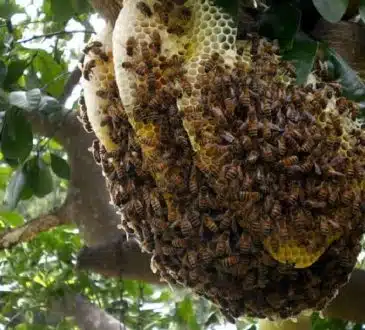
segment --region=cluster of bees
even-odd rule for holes
[[[291,65],[279,59],[277,46],[253,34],[245,49],[238,49],[235,67],[227,67],[221,55],[214,53],[202,63],[197,83],[193,86],[185,77],[184,56],[177,54],[167,56],[161,55],[161,38],[157,30],[152,30],[149,42],[129,38],[126,43],[127,58],[122,67],[136,76],[136,102],[130,114],[125,112],[120,100],[115,112],[107,108],[104,122],[118,148],[108,152],[102,142],[95,139],[92,149],[95,160],[102,168],[113,203],[119,208],[122,220],[121,227],[140,242],[141,248],[152,255],[151,268],[172,285],[181,284],[216,303],[230,321],[244,314],[255,317],[291,317],[308,308],[322,309],[348,279],[360,250],[359,240],[365,229],[362,222],[364,209],[364,152],[365,136],[355,124],[356,106],[341,96],[338,85],[318,79],[316,83],[304,87],[295,85],[295,72]],[[137,7],[147,18],[157,12],[162,20],[168,22],[162,2],[156,2],[152,8],[144,2],[138,2]],[[199,106],[179,110],[178,99],[199,95]],[[111,89],[98,91],[98,97],[119,97],[115,83]],[[199,146],[197,151],[192,145],[193,140],[187,128],[194,125],[194,140]],[[284,257],[280,248],[294,242],[295,249],[286,248]],[[166,1],[183,9],[184,1]],[[320,256],[315,253],[324,246],[327,250]],[[85,103],[81,98],[80,106],[85,114]],[[251,58],[250,65],[242,59]],[[91,78],[90,71],[85,78]]]

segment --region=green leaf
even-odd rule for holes
[[[26,176],[22,169],[18,169],[18,170],[14,172],[6,189],[4,201],[5,204],[8,209],[13,210],[17,205],[21,197],[23,190],[26,185]]]
[[[67,65],[62,62],[61,64],[56,62],[52,55],[42,50],[38,50],[37,56],[34,58],[33,63],[34,68],[40,75],[40,80],[41,84],[46,87],[41,91],[48,93],[54,97],[59,97],[63,92],[66,77],[65,73],[67,73]],[[63,6],[66,6],[65,2]]]
[[[359,103],[362,110],[365,110],[365,84],[355,71],[351,68],[341,56],[332,49],[328,48],[327,51],[327,57],[329,61],[333,64],[335,72],[335,77],[340,83],[342,87],[342,91],[344,96],[354,101]]]
[[[13,84],[16,83],[22,75],[23,75],[24,71],[28,65],[28,61],[24,60],[16,60],[11,62],[8,66],[7,74],[3,84],[6,90],[8,88]]]
[[[53,15],[53,19],[56,21],[60,21],[65,22],[69,20],[73,15],[74,14],[72,10],[72,1],[70,0],[50,0],[51,8]]]
[[[317,10],[321,15],[323,18],[332,23],[336,23],[340,21],[346,11],[346,10],[348,6],[349,0],[313,0],[313,3]]]
[[[16,227],[21,225],[24,223],[24,219],[23,216],[15,212],[4,211],[0,211],[0,219],[4,221],[7,226]]]
[[[1,0],[0,1],[0,18],[7,19],[9,19],[12,15],[16,13],[20,13],[24,12],[24,9],[16,4],[15,5],[15,1],[11,1],[9,4],[9,1]]]
[[[281,49],[290,49],[293,44],[293,40],[299,28],[301,19],[301,11],[296,7],[292,4],[288,3],[278,3],[273,5],[266,11],[265,11],[260,20],[260,34],[269,38],[274,39],[278,39],[280,43]]]
[[[53,180],[51,172],[49,168],[40,157],[34,156],[25,163],[24,168],[26,175],[27,183],[37,197],[43,197],[53,191]]]
[[[294,41],[292,49],[284,53],[283,58],[285,60],[292,61],[296,69],[296,73],[297,77],[296,80],[297,84],[304,84],[307,80],[308,76],[311,71],[313,67],[314,62],[318,47],[318,42],[312,40],[306,36],[302,34],[298,33]]]
[[[2,61],[0,59],[0,86],[2,87],[6,77],[8,69],[7,68],[6,64]]]
[[[365,23],[365,0],[360,0],[359,9],[359,13],[361,18],[364,23]]]
[[[83,13],[87,13],[90,12],[91,9],[89,1],[85,0],[72,0],[72,6],[77,13],[79,14]]]
[[[9,102],[7,93],[4,90],[0,88],[0,112],[5,111],[8,109],[9,109]]]
[[[70,176],[70,169],[69,165],[64,159],[57,155],[53,153],[51,153],[51,167],[54,173],[59,177],[64,179],[69,180]]]
[[[5,116],[5,120],[3,128],[1,134],[1,150],[5,158],[18,159],[21,161],[27,158],[31,151],[33,146],[33,136],[31,124],[29,122],[25,117],[22,111],[14,107],[12,107],[6,111]]]
[[[215,0],[216,7],[217,6],[222,7],[225,11],[226,12],[233,18],[235,22],[237,22],[239,9],[239,5],[240,1],[238,0]]]

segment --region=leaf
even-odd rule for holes
[[[33,63],[34,68],[40,75],[40,82],[45,88],[41,90],[48,93],[54,97],[59,97],[63,92],[66,77],[65,73],[67,73],[67,67],[65,63],[57,63],[54,59],[52,55],[43,50],[38,50],[37,56],[34,58]],[[63,5],[66,6],[65,2]]]
[[[9,3],[9,1],[0,0],[0,18],[7,19],[16,13],[21,13],[25,10],[14,2],[13,1]]]
[[[59,177],[64,179],[69,180],[70,176],[70,167],[69,165],[64,159],[57,155],[53,153],[51,153],[51,167],[54,173]]]
[[[37,197],[43,197],[53,191],[53,180],[51,172],[49,168],[40,157],[34,156],[25,163],[24,168],[26,176],[27,183]]]
[[[329,61],[333,64],[335,73],[335,77],[340,83],[342,87],[342,91],[344,96],[354,101],[359,103],[361,110],[365,110],[365,84],[355,71],[351,68],[341,56],[332,49],[330,47],[327,51],[327,57]]]
[[[31,151],[33,146],[33,136],[31,124],[29,122],[25,117],[22,111],[14,107],[12,107],[6,111],[5,116],[5,120],[3,128],[1,134],[1,150],[5,158],[13,159],[17,159],[21,161],[27,158]]]
[[[365,23],[365,0],[360,0],[359,9],[359,13],[361,18],[364,23]]]
[[[283,58],[285,60],[292,61],[296,69],[296,73],[297,77],[296,80],[297,84],[304,84],[307,80],[309,74],[312,70],[316,55],[318,47],[318,42],[312,40],[303,34],[298,33],[294,41],[292,49],[289,51],[284,53]]]
[[[2,87],[6,77],[8,69],[7,68],[6,64],[2,61],[0,59],[0,86]]]
[[[278,39],[280,43],[281,49],[290,49],[292,46],[294,38],[299,28],[301,19],[301,11],[293,5],[289,3],[278,3],[271,6],[268,10],[264,12],[260,20],[260,34],[269,38],[274,39]]]
[[[9,102],[7,93],[4,90],[0,88],[0,112],[5,111],[8,109],[9,109]]]
[[[13,84],[16,83],[22,75],[23,75],[24,71],[28,65],[28,61],[24,60],[16,60],[11,62],[8,66],[7,74],[3,84],[6,90],[8,88]]]
[[[72,1],[70,0],[50,0],[51,9],[53,14],[53,19],[56,21],[60,21],[65,22],[69,20],[73,15],[74,14],[72,10],[71,11],[72,5]]]
[[[22,192],[24,188],[26,185],[26,176],[22,169],[18,169],[18,170],[14,172],[6,189],[4,201],[8,209],[13,210],[17,205],[21,197]]]
[[[321,15],[323,18],[332,23],[336,23],[340,21],[346,11],[346,10],[348,6],[349,0],[313,0],[313,3],[317,10]]]
[[[235,22],[237,22],[239,9],[239,0],[215,0],[216,7],[217,6],[222,7],[225,11],[226,12],[232,17]]]
[[[16,227],[21,225],[24,223],[24,219],[23,216],[15,212],[4,211],[0,211],[0,219],[2,219],[5,223],[7,226]]]

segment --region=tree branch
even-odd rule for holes
[[[35,35],[29,38],[16,41],[16,43],[25,43],[41,38],[45,38],[45,39],[60,35],[74,34],[77,33],[87,33],[94,34],[95,32],[96,31],[78,30],[74,30],[70,31],[59,31],[51,33],[39,35]]]
[[[70,219],[66,216],[67,210],[67,206],[66,204],[57,210],[46,215],[42,215],[25,223],[24,225],[15,228],[4,232],[0,234],[0,250],[13,247],[18,244],[26,242],[31,240],[39,234],[39,233],[47,231],[55,227],[66,224],[70,224]]]

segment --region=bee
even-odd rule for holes
[[[279,154],[280,156],[284,156],[287,152],[287,149],[285,139],[282,137],[280,137],[278,141],[278,146]]]
[[[95,139],[92,141],[92,145],[90,149],[88,150],[92,152],[94,160],[97,165],[100,165],[101,163],[100,147],[100,143],[99,140]]]
[[[193,95],[192,94],[192,86],[188,81],[184,79],[184,80],[181,81],[181,86],[183,90],[183,92],[187,94],[189,96]]]
[[[151,8],[146,3],[142,1],[138,1],[136,5],[137,9],[139,9],[142,13],[143,14],[147,17],[151,17],[153,13],[152,12]]]
[[[125,62],[122,62],[122,68],[127,69],[125,70],[132,69],[134,67],[133,63],[127,61],[123,61]]]
[[[224,232],[218,237],[216,247],[216,252],[217,256],[229,255],[231,251],[229,239],[229,232]]]
[[[354,198],[353,194],[353,191],[350,189],[346,189],[341,195],[341,200],[343,204],[347,205],[351,205],[352,204],[353,196]]]
[[[204,262],[202,263],[210,264],[213,259],[214,255],[213,251],[212,251],[208,248],[203,248],[199,251],[200,259]]]
[[[203,222],[204,220],[204,224],[210,231],[215,233],[218,232],[219,228],[218,227],[214,220],[210,216],[206,215],[204,215]]]
[[[309,159],[306,160],[306,161],[299,165],[300,171],[304,173],[309,173],[312,169],[314,165],[314,163]]]
[[[194,227],[199,227],[201,224],[200,217],[200,213],[197,211],[193,210],[187,214],[187,219],[191,224]]]
[[[193,165],[191,168],[189,179],[189,190],[191,194],[196,195],[198,192],[198,185],[196,171],[196,167]]]
[[[133,203],[134,208],[139,217],[142,219],[144,218],[144,207],[141,201],[137,199],[135,199]]]
[[[272,135],[270,122],[269,120],[265,118],[263,124],[262,137],[263,135],[264,140],[268,141],[269,140],[271,139]]]
[[[156,86],[156,77],[154,72],[150,72],[147,77],[147,82],[149,91],[152,92],[155,90]]]
[[[249,108],[251,106],[250,93],[248,87],[244,88],[239,97],[240,104],[245,108]]]
[[[102,43],[99,41],[93,41],[88,44],[87,44],[83,50],[84,55],[85,54],[88,54],[90,50],[95,49],[93,48],[98,48],[102,47]]]
[[[135,37],[132,36],[127,39],[126,46],[126,51],[128,56],[133,56],[134,52],[135,49],[137,45],[137,41],[136,41]]]
[[[287,224],[285,219],[280,219],[278,223],[279,235],[281,239],[286,240],[287,240],[289,236]]]
[[[155,49],[157,53],[160,53],[161,51],[161,37],[159,33],[155,30],[154,30],[151,35],[152,45],[154,49]]]
[[[302,152],[309,153],[311,152],[313,147],[314,147],[314,141],[310,139],[306,141],[305,141],[303,145],[300,147],[300,151]]]
[[[242,186],[241,186],[244,191],[248,191],[250,188],[251,190],[251,188],[253,184],[253,180],[252,176],[248,175],[250,174],[246,172],[242,183]]]
[[[300,186],[299,183],[295,182],[294,184],[293,182],[290,192],[287,197],[287,202],[292,206],[296,205],[297,201],[299,197],[300,190]]]
[[[155,192],[152,192],[150,195],[150,203],[154,212],[158,215],[162,215],[162,207],[158,197]]]
[[[192,13],[190,9],[186,7],[182,7],[179,13],[179,17],[180,17],[182,21],[186,22],[189,21],[192,15]]]
[[[310,209],[324,209],[326,207],[327,203],[323,201],[310,200],[306,200],[304,203],[304,206]]]
[[[186,243],[188,243],[186,239],[178,238],[176,238],[171,241],[172,246],[178,248],[186,248],[188,244]]]
[[[166,230],[168,227],[168,223],[160,218],[157,218],[153,217],[150,222],[153,229],[159,231],[159,232],[162,231]]]
[[[206,73],[208,73],[215,69],[216,65],[217,65],[216,61],[212,58],[211,58],[205,62],[204,65],[204,69]]]
[[[200,209],[207,209],[211,206],[211,202],[209,192],[207,187],[206,186],[202,186],[199,191],[198,198],[198,204]]]
[[[290,156],[280,160],[279,163],[281,165],[285,167],[289,167],[298,163],[299,160],[297,156]]]
[[[166,25],[168,24],[169,18],[168,12],[166,11],[160,3],[156,2],[153,6],[153,10],[158,13],[160,20]]]
[[[244,151],[250,151],[252,148],[252,139],[248,136],[244,136],[242,140],[241,139],[241,144]]]
[[[141,53],[144,61],[149,62],[151,54],[149,49],[148,47],[148,43],[146,41],[142,41],[140,44],[141,48]]]
[[[251,165],[254,165],[257,161],[259,158],[259,152],[255,151],[257,150],[251,150],[246,159],[246,162]]]
[[[232,116],[234,112],[236,107],[236,103],[234,99],[229,97],[227,98],[225,98],[224,101],[225,108],[228,115]]]
[[[286,145],[292,149],[294,151],[300,151],[300,147],[299,145],[293,137],[289,135],[286,135],[285,137]]]
[[[90,79],[90,75],[92,72],[92,70],[95,66],[96,68],[96,62],[93,58],[92,60],[90,60],[84,65],[83,72],[83,76],[88,82]]]
[[[282,213],[282,209],[281,205],[279,201],[275,201],[271,211],[271,216],[275,219],[279,218],[280,217]]]
[[[261,199],[261,195],[259,192],[241,191],[239,193],[239,197],[240,201],[247,203],[248,202],[256,202],[260,200]]]
[[[198,256],[197,252],[193,250],[189,250],[186,254],[186,257],[187,261],[191,268],[196,268],[197,264]]]
[[[251,107],[247,114],[248,133],[250,137],[257,137],[258,133],[258,123],[257,119],[256,112],[253,107]]]
[[[169,26],[167,29],[167,33],[174,34],[178,36],[179,36],[183,35],[185,31],[183,27],[180,25],[176,23],[174,23],[170,25]]]
[[[239,263],[240,259],[239,256],[235,255],[230,256],[226,257],[220,260],[221,263],[224,268],[229,268]]]
[[[261,230],[263,234],[265,237],[270,235],[273,229],[273,224],[271,218],[268,216],[266,216],[261,222]]]
[[[239,240],[239,248],[241,253],[247,254],[251,252],[252,247],[252,243],[251,236],[245,233],[242,233]]]
[[[262,159],[267,162],[271,162],[274,161],[274,157],[273,150],[272,146],[268,143],[267,144],[266,142],[261,145],[261,151]]]
[[[254,271],[249,271],[246,275],[244,280],[243,283],[243,288],[246,290],[250,290],[254,288],[256,283],[257,278]]]
[[[328,236],[330,231],[329,228],[329,224],[326,218],[327,217],[321,217],[320,222],[320,231],[322,235]]]
[[[189,236],[193,233],[193,228],[192,224],[188,221],[187,220],[183,220],[182,222],[181,220],[180,226],[182,234],[186,237]]]

